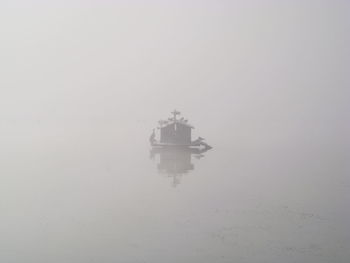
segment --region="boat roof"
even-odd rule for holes
[[[176,123],[176,124],[180,124],[190,128],[193,129],[194,129],[194,127],[186,122],[178,120],[174,121],[173,119],[172,121],[168,121],[164,126],[160,127],[163,128]]]
[[[174,111],[170,113],[172,113],[173,117],[171,117],[166,120],[159,120],[160,128],[163,128],[176,123],[176,124],[180,124],[190,128],[193,129],[195,128],[187,122],[189,121],[186,120],[182,117],[181,119],[177,119],[176,116],[182,114],[179,111],[175,110]]]

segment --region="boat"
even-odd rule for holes
[[[196,140],[192,140],[192,130],[194,127],[188,123],[188,120],[182,117],[180,119],[179,115],[182,113],[176,110],[171,112],[172,116],[165,120],[161,120],[157,123],[160,125],[156,128],[160,131],[160,137],[158,141],[156,138],[156,133],[154,128],[150,138],[150,143],[153,148],[175,148],[173,147],[182,148],[194,148],[208,150],[212,148],[211,146],[206,143],[204,138],[200,137],[199,136]]]

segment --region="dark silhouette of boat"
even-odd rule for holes
[[[150,138],[150,142],[152,147],[157,148],[155,147],[164,148],[174,147],[189,148],[203,148],[206,150],[213,148],[207,144],[202,137],[198,137],[196,140],[192,140],[191,137],[192,130],[194,127],[187,122],[189,121],[183,118],[178,119],[176,115],[180,115],[180,111],[174,110],[171,117],[166,120],[160,120],[158,129],[160,130],[160,138],[158,141],[156,138],[156,133],[154,128]]]

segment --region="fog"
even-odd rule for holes
[[[349,132],[350,5],[348,1],[272,1],[195,1],[77,1],[5,1],[0,2],[0,175],[0,261],[6,263],[32,263],[127,262],[131,263],[190,262],[284,263],[295,262],[322,263],[347,263],[350,257]],[[195,127],[192,138],[203,137],[214,148],[202,154],[182,153],[176,156],[189,157],[192,168],[185,173],[175,175],[160,169],[161,153],[152,154],[148,139],[160,119],[166,119],[175,108]]]

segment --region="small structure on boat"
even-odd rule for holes
[[[153,133],[150,137],[150,142],[153,147],[205,147],[207,150],[211,148],[208,144],[204,142],[204,139],[200,137],[193,141],[191,137],[193,126],[190,125],[186,119],[176,117],[181,114],[178,110],[174,110],[171,117],[166,120],[160,120],[158,129],[160,130],[160,139],[157,141],[156,136],[155,129],[153,129]]]

